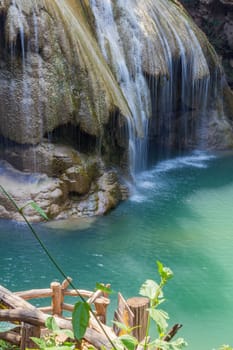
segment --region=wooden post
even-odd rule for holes
[[[67,289],[69,285],[72,281],[72,278],[71,277],[67,277],[67,279],[65,279],[62,283],[60,289],[61,287],[61,301],[60,299],[61,307],[61,314],[62,316],[64,302],[65,292]]]
[[[148,319],[148,312],[147,310],[149,306],[149,299],[144,297],[133,297],[129,299],[128,298],[127,303],[134,316],[133,321],[133,327],[138,326],[138,327],[133,330],[132,334],[137,338],[139,342],[143,340],[145,338],[146,334],[147,325]]]
[[[31,337],[35,337],[39,338],[40,336],[40,327],[33,326],[29,324],[24,323],[22,324],[21,335],[20,350],[30,349],[36,349],[39,347],[32,341]]]
[[[72,282],[72,278],[71,277],[67,277],[67,279],[66,279],[62,282],[61,287],[63,290],[66,290],[71,282]]]
[[[106,324],[107,312],[107,308],[108,304],[107,303],[103,303],[103,300],[102,302],[99,298],[99,300],[96,300],[94,303],[96,311],[96,315],[100,321],[104,324]]]
[[[60,283],[58,282],[52,282],[50,286],[52,290],[52,313],[53,315],[62,316],[62,288]]]

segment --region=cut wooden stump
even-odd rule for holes
[[[137,327],[132,331],[132,335],[140,342],[145,338],[146,334],[147,325],[148,319],[148,315],[149,299],[144,297],[134,297],[130,298],[126,301],[123,296],[119,292],[118,297],[118,307],[114,314],[114,320],[123,324],[128,328]],[[120,335],[127,333],[126,331],[121,329],[115,323],[113,327],[115,334]]]
[[[145,338],[148,320],[148,315],[149,299],[144,297],[133,297],[129,299],[128,298],[127,303],[130,309],[134,316],[133,321],[133,327],[137,327],[132,331],[132,335],[136,338],[137,338],[139,342],[143,340]]]

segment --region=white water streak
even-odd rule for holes
[[[133,116],[133,121],[128,118],[129,140],[129,155],[131,167],[131,172],[134,173],[146,167],[147,159],[147,143],[148,121],[150,114],[150,93],[142,71],[142,46],[137,31],[132,31],[131,43],[129,48],[130,54],[130,64],[127,60],[129,56],[129,52],[127,52],[122,39],[120,29],[115,21],[112,4],[110,0],[103,1],[101,0],[91,0],[91,5],[95,16],[98,39],[103,54],[106,60],[112,69],[119,84],[128,103]],[[133,11],[131,11],[133,5],[131,0],[123,1],[118,0],[114,6],[123,13],[121,25],[124,27],[128,25],[135,28],[137,27],[137,19]]]

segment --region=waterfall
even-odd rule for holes
[[[130,194],[123,178],[132,178],[137,189],[138,174],[147,169],[160,157],[171,156],[173,150],[180,151],[218,144],[225,148],[232,145],[232,127],[224,114],[222,74],[217,56],[204,35],[196,26],[180,4],[175,0],[89,0],[85,1],[67,0],[14,0],[0,2],[0,142],[0,157],[21,172],[46,174],[46,181],[40,184],[44,189],[35,194],[33,188],[19,188],[23,201],[37,200],[52,218],[98,215],[108,212]],[[5,217],[10,217],[10,213],[6,210]]]
[[[120,86],[127,101],[133,117],[133,119],[128,118],[129,146],[129,158],[131,174],[135,173],[146,168],[147,162],[147,149],[148,123],[151,112],[150,111],[150,93],[142,69],[142,46],[137,32],[131,32],[130,57],[124,46],[124,41],[122,40],[120,31],[114,18],[113,6],[110,0],[105,1],[99,0],[91,0],[90,3],[95,17],[98,40],[104,57],[115,75],[117,81]],[[136,28],[137,24],[137,19],[135,14],[131,11],[132,1],[118,1],[117,5],[120,10],[124,11],[126,19],[130,21],[130,25]],[[127,58],[130,58],[130,64],[127,63]]]
[[[9,89],[12,107],[17,93],[21,90],[20,102],[17,107],[19,113],[24,116],[20,125],[21,133],[14,134],[14,141],[35,144],[41,141],[45,134],[49,135],[58,126],[70,122],[78,125],[88,134],[97,136],[97,144],[101,146],[105,127],[111,114],[121,114],[126,122],[120,124],[118,133],[124,123],[128,140],[128,159],[130,171],[132,175],[148,167],[149,154],[154,154],[175,149],[192,148],[201,142],[201,130],[204,125],[208,107],[210,72],[202,47],[205,41],[182,7],[177,3],[165,0],[88,0],[94,17],[95,31],[94,36],[91,20],[83,11],[83,4],[72,0],[43,0],[40,4],[35,0],[29,2],[22,0],[15,0],[9,5],[5,27],[7,44],[11,46],[12,76]],[[17,75],[20,61],[15,58],[21,53],[21,77],[16,79],[13,72],[17,63]],[[56,112],[61,106],[63,100],[67,115]],[[3,134],[10,134],[6,121],[3,127]],[[53,29],[46,34],[42,33],[43,28],[51,28],[53,22]],[[44,17],[47,12],[51,19]],[[27,133],[27,127],[33,124]],[[12,110],[10,119],[14,118]],[[3,106],[3,114],[7,114]]]
[[[105,59],[111,68],[118,82],[129,105],[134,120],[129,120],[129,150],[132,173],[142,170],[147,167],[149,138],[156,139],[156,148],[149,151],[158,153],[167,149],[170,150],[175,147],[179,149],[190,147],[198,143],[198,134],[205,118],[208,96],[210,71],[204,54],[196,34],[196,29],[192,22],[184,14],[184,10],[173,3],[165,0],[150,0],[146,1],[138,0],[89,0],[94,16],[98,41]]]
[[[105,1],[97,0],[91,0],[90,3],[95,17],[98,40],[104,57],[115,75],[117,81],[120,86],[125,97],[129,105],[133,118],[127,118],[128,123],[129,143],[129,155],[130,169],[132,175],[141,170],[145,169],[147,164],[147,149],[148,123],[151,112],[150,109],[150,92],[143,73],[142,66],[142,46],[137,32],[132,32],[130,47],[130,65],[127,62],[127,56],[129,53],[126,52],[120,31],[114,18],[113,6],[110,0]],[[136,28],[137,24],[137,19],[135,14],[131,11],[132,5],[131,1],[118,1],[118,7],[130,21],[130,25]]]

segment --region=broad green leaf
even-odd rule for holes
[[[56,331],[60,330],[60,329],[56,322],[54,317],[50,316],[46,319],[45,325],[48,329],[52,331]]]
[[[3,332],[7,332],[14,329],[14,328],[18,327],[17,325],[9,322],[0,322],[0,333]]]
[[[136,347],[138,343],[137,339],[134,337],[130,335],[123,335],[119,337],[118,337],[121,342],[123,343],[124,347],[128,350],[134,350]]]
[[[108,294],[112,294],[114,292],[108,287],[107,287],[100,283],[96,283],[96,290],[99,290],[103,292]]]
[[[75,304],[74,310],[72,314],[72,323],[73,327],[74,335],[76,339],[81,340],[83,337],[85,333],[89,322],[90,314],[90,308],[89,304],[85,302],[80,301]]]
[[[165,320],[169,319],[169,315],[165,311],[152,308],[149,309],[149,314],[151,318],[155,321],[161,332],[161,333],[165,333],[168,326],[167,321]]]
[[[139,292],[140,295],[147,297],[151,300],[153,300],[156,296],[157,292],[159,288],[159,286],[155,281],[151,280],[146,280],[142,285]],[[161,297],[163,296],[163,292],[162,294],[161,290],[159,296]]]

